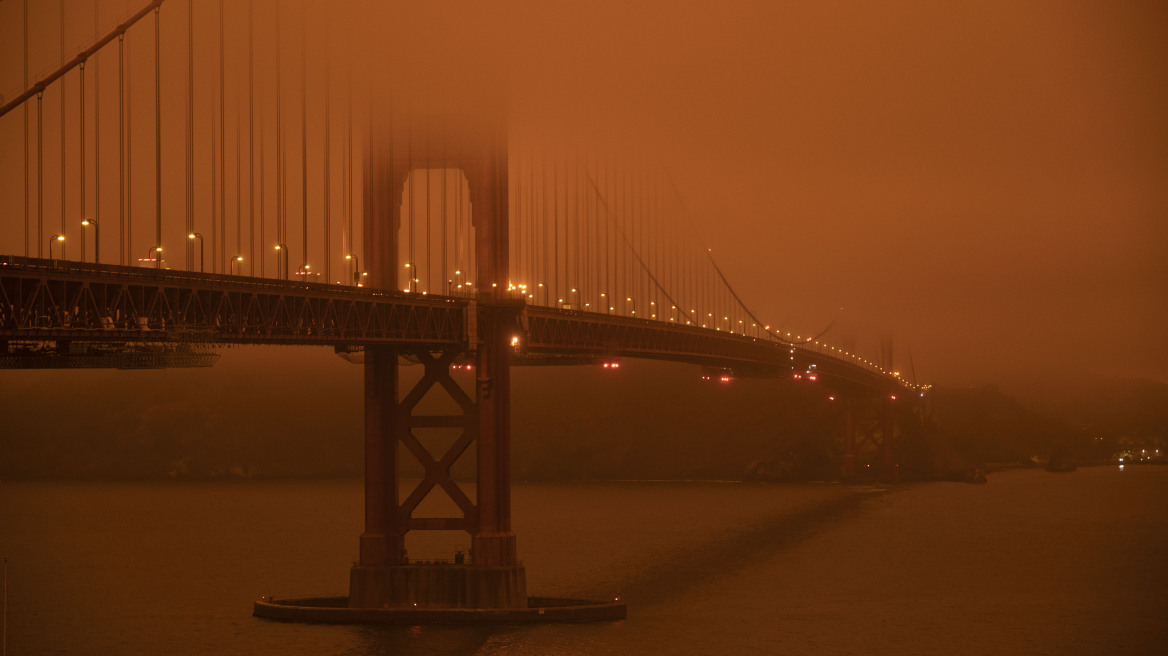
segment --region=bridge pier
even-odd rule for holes
[[[366,349],[365,372],[366,431],[365,530],[360,538],[359,561],[351,568],[349,608],[523,608],[527,606],[525,571],[516,556],[516,542],[510,526],[509,393],[508,352],[503,342],[509,340],[514,317],[503,307],[490,310],[480,323],[486,332],[477,357],[476,401],[464,392],[450,374],[451,365],[463,350],[449,349],[437,354],[421,348],[410,351],[426,368],[422,379],[402,396],[398,384],[398,350],[378,347]],[[410,562],[405,547],[405,535],[411,530],[465,530],[472,535],[471,562]],[[476,501],[470,501],[451,476],[451,468],[472,443],[476,443],[477,469]],[[439,486],[460,509],[462,517],[418,517],[413,515],[427,494]],[[425,468],[424,478],[404,500],[399,497],[400,471],[399,454],[403,446]],[[441,454],[433,454],[414,436],[413,428],[461,428],[460,436]],[[431,415],[415,412],[419,401],[434,387],[444,389],[461,410],[456,414]]]

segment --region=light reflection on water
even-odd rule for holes
[[[1168,567],[1163,556],[1168,550],[1168,467],[1084,468],[1069,475],[1028,470],[997,473],[983,486],[943,483],[899,486],[753,485],[686,483],[594,483],[515,486],[515,527],[532,594],[605,598],[619,594],[630,604],[627,622],[525,627],[338,627],[279,624],[250,617],[250,603],[259,595],[290,596],[343,593],[361,527],[361,487],[359,481],[227,484],[0,484],[0,552],[9,558],[9,653],[221,653],[454,654],[761,653],[1032,654],[1155,653],[1168,639]],[[417,553],[443,547],[421,541]]]

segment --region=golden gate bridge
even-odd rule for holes
[[[830,329],[809,336],[765,322],[740,297],[700,238],[666,169],[630,147],[603,148],[587,139],[558,139],[539,127],[520,124],[493,103],[431,106],[411,90],[359,84],[351,38],[341,39],[328,7],[274,2],[224,3],[156,0],[118,17],[94,3],[90,14],[63,8],[45,18],[23,6],[24,82],[0,107],[5,160],[23,160],[23,207],[6,193],[0,263],[0,365],[6,368],[208,366],[216,344],[326,345],[363,362],[365,376],[366,526],[346,599],[325,604],[360,609],[472,608],[529,609],[524,572],[510,527],[510,366],[538,364],[615,366],[622,357],[692,362],[713,385],[740,377],[789,377],[823,386],[845,406],[843,477],[854,476],[858,450],[865,441],[878,451],[884,476],[895,477],[895,410],[910,403],[921,409],[927,386],[908,381],[894,366],[890,339],[866,356]],[[406,557],[405,534],[417,530],[465,530],[473,538],[469,562],[423,568]],[[59,63],[35,79],[29,76],[30,30],[40,35],[55,17],[59,28]],[[450,476],[450,467],[474,444],[477,476],[473,500]],[[444,491],[459,509],[453,517],[416,516],[420,503],[434,490]],[[399,491],[399,459],[406,452],[422,463],[426,476],[408,495]],[[431,428],[457,435],[443,453],[433,453],[418,436]],[[418,402],[437,389],[457,410],[427,415]],[[424,374],[412,388],[399,384],[401,358],[423,364]],[[473,369],[473,391],[465,390],[452,371]],[[256,611],[282,617],[287,605],[265,603]],[[74,50],[66,52],[67,24],[77,33]]]

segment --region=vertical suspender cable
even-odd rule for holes
[[[523,172],[523,142],[516,136],[516,196],[517,200],[516,217],[517,229],[514,237],[515,249],[517,253],[516,264],[512,272],[513,279],[524,279],[524,269],[526,260],[525,223],[525,210],[529,212],[530,197],[525,205],[524,201]],[[530,185],[527,189],[530,193]]]
[[[622,232],[629,234],[624,242],[619,263],[619,273],[623,284],[619,293],[619,298],[626,303],[625,311],[627,312],[631,309],[623,299],[632,298],[632,281],[630,277],[631,249],[635,247],[635,242],[631,241],[635,236],[635,229],[634,218],[631,211],[631,196],[629,186],[629,169],[623,167],[622,173],[617,179],[617,183],[621,185],[620,202],[618,206],[618,235]],[[618,241],[618,246],[622,243]]]
[[[255,137],[254,124],[255,120],[254,107],[254,0],[249,0],[248,5],[248,119],[249,183],[249,271],[252,276],[256,275],[256,240],[255,227],[256,223],[255,206]]]
[[[538,266],[538,255],[536,251],[537,235],[536,197],[537,187],[535,183],[535,155],[536,147],[533,139],[529,145],[528,164],[528,182],[530,193],[530,201],[527,208],[526,219],[526,246],[525,246],[527,265],[523,278],[524,285],[535,276],[535,272]]]
[[[595,208],[596,204],[594,196],[586,186],[584,192],[586,215],[587,213],[586,232],[585,275],[590,294],[596,294],[599,290],[599,282],[594,274],[597,270],[599,255],[595,248],[597,244],[598,224]],[[586,181],[591,181],[593,176],[592,164],[592,157],[586,157],[585,170]]]
[[[241,257],[243,252],[242,237],[242,167],[241,152],[242,148],[241,131],[242,120],[240,114],[242,109],[239,101],[238,76],[235,97],[235,108],[236,112],[235,121],[235,141],[236,159],[235,166],[236,190],[236,239],[234,257]],[[243,268],[240,264],[238,274],[243,275]]]
[[[258,254],[258,275],[262,277],[265,273],[264,263],[266,250],[265,231],[265,211],[266,207],[265,198],[265,152],[264,139],[265,133],[263,112],[261,112],[259,123],[259,151],[260,155],[258,191],[259,197],[259,231]]]
[[[101,169],[100,144],[101,125],[100,120],[100,91],[101,83],[99,62],[100,54],[94,52],[94,157],[95,161],[94,170],[95,181],[94,188],[94,207],[93,216],[99,227],[101,222],[100,209],[100,173]],[[95,229],[95,262],[100,264],[100,231]],[[94,17],[95,39],[98,29],[98,6],[95,0],[94,11]]]
[[[548,149],[546,136],[540,152],[541,157],[539,170],[541,179],[540,186],[540,211],[535,217],[539,238],[535,246],[535,250],[540,259],[538,272],[533,276],[531,286],[533,295],[538,292],[539,284],[545,285],[549,282],[551,257],[548,241],[551,232],[547,224],[550,217],[549,206],[550,199],[547,174],[548,164]],[[537,296],[533,301],[538,302]]]
[[[83,220],[87,218],[85,212],[85,83],[85,63],[84,59],[79,66],[79,167],[80,171],[79,180],[79,214]],[[80,261],[85,262],[85,230],[81,229],[81,245]]]
[[[581,255],[581,247],[579,236],[580,217],[579,212],[579,151],[577,143],[572,145],[572,161],[571,165],[572,182],[570,210],[566,215],[566,241],[572,245],[566,248],[565,275],[565,301],[571,303],[577,303],[570,290],[579,286],[579,263]],[[565,188],[565,204],[568,205],[568,190]],[[565,168],[570,165],[566,161]],[[566,186],[569,181],[565,180]]]
[[[541,153],[541,194],[543,198],[541,205],[541,215],[539,221],[541,232],[540,248],[543,258],[542,269],[539,276],[540,284],[544,285],[545,293],[551,281],[551,267],[554,261],[555,242],[550,242],[551,249],[547,248],[549,240],[552,236],[553,230],[549,230],[548,221],[553,218],[554,213],[549,210],[549,202],[554,202],[554,194],[549,192],[548,177],[548,147],[545,143]],[[535,285],[535,293],[540,288]],[[539,302],[538,296],[535,301]]]
[[[553,159],[553,199],[555,204],[553,212],[553,268],[552,287],[547,298],[553,302],[559,298],[559,253],[560,249],[559,242],[559,157]]]
[[[194,157],[193,153],[194,87],[193,18],[194,18],[193,5],[195,0],[188,0],[188,85],[186,137],[185,149],[186,159],[185,165],[186,169],[186,230],[188,235],[194,234],[194,215],[193,206],[194,202],[193,179],[194,175],[193,166]],[[186,269],[193,270],[194,246],[194,239],[186,239]]]
[[[634,233],[629,201],[630,197],[629,188],[628,169],[622,166],[622,170],[615,180],[615,184],[620,185],[618,197],[614,186],[614,197],[618,201],[617,210],[617,237],[626,232],[630,236]],[[631,282],[629,276],[629,268],[631,241],[620,240],[616,242],[616,247],[621,248],[617,264],[618,268],[619,289],[618,297],[625,306],[623,309],[626,313],[631,309],[624,299],[631,298]]]
[[[156,199],[156,232],[155,243],[160,249],[162,242],[162,199],[161,166],[162,157],[161,152],[161,106],[160,45],[160,6],[154,9],[155,21],[154,29],[155,43],[154,63],[155,67],[155,140],[156,187],[155,191]],[[155,257],[162,258],[161,251]]]
[[[125,247],[125,213],[125,121],[124,66],[124,33],[118,35],[118,47],[119,61],[118,70],[119,106],[119,248],[119,263],[126,266],[127,253]]]
[[[61,193],[60,216],[60,233],[63,237],[66,233],[66,105],[65,86],[63,82],[60,86],[60,121],[61,129],[60,154],[60,185]],[[63,65],[65,61],[65,15],[64,0],[60,0],[59,7],[60,29],[60,60]],[[66,259],[65,254],[67,247],[67,243],[62,241],[61,246],[62,259]]]
[[[644,196],[645,190],[643,184],[637,180],[637,173],[630,167],[630,183],[633,187],[633,193],[631,199],[633,218],[633,253],[630,262],[630,270],[633,276],[634,298],[641,298],[643,317],[648,317],[651,309],[648,297],[648,287],[643,287],[641,283],[645,282],[644,270],[636,265],[639,257],[646,267],[651,267],[650,252],[645,248],[644,233]]]
[[[536,214],[535,156],[534,138],[529,145],[528,172],[529,176],[528,183],[530,191],[530,199],[527,209],[527,223],[525,232],[526,236],[525,257],[527,265],[522,278],[524,285],[533,278],[537,267],[536,238],[536,227],[537,223]]]
[[[324,159],[323,163],[324,179],[323,201],[324,219],[324,279],[326,283],[331,282],[330,264],[332,255],[331,246],[331,203],[330,134],[331,130],[330,111],[330,69],[331,65],[330,56],[330,20],[331,12],[325,11],[324,34],[324,120],[323,124],[324,136]]]
[[[598,297],[598,310],[608,313],[607,295],[608,291],[608,217],[607,212],[603,213],[603,222],[601,221],[602,215],[602,192],[603,186],[607,181],[607,165],[601,161],[599,152],[596,170],[596,179],[593,184],[594,207],[596,208],[597,238],[596,244],[598,265],[597,278],[598,291],[604,295]],[[602,305],[600,301],[605,301]]]
[[[441,168],[442,173],[441,184],[441,202],[440,206],[441,226],[441,274],[439,282],[441,286],[441,278],[450,276],[450,271],[447,266],[447,259],[449,244],[448,238],[447,203],[447,180],[448,176],[447,161],[447,138],[444,132],[442,145]],[[445,293],[450,294],[451,286],[448,282]]]
[[[587,156],[581,144],[577,143],[576,147],[574,185],[576,216],[575,228],[577,241],[576,274],[574,286],[577,291],[573,296],[572,301],[579,309],[583,309],[582,296],[588,281],[588,233],[590,222],[588,212],[588,200],[583,178],[587,172]]]
[[[210,134],[210,174],[209,178],[211,191],[210,198],[210,208],[212,232],[212,272],[219,272],[218,264],[219,260],[217,246],[220,239],[220,218],[216,213],[218,206],[218,194],[222,191],[216,179],[217,167],[217,153],[216,134],[217,122],[214,113],[214,98],[212,94],[209,98]]]
[[[431,180],[430,123],[427,119],[425,138],[425,175],[426,215],[425,240],[426,278],[425,288],[427,292],[431,291],[432,285],[432,268],[431,229],[432,223],[431,214],[432,201],[431,188]]]
[[[26,101],[23,106],[24,129],[23,136],[24,160],[24,254],[27,258],[30,254],[30,227],[29,168],[29,118],[28,105]],[[28,46],[29,42],[28,35],[28,0],[23,1],[23,32],[24,40],[23,44],[24,64],[23,68],[24,76],[24,88],[28,88],[29,77],[28,72]],[[41,239],[38,233],[38,256]]]
[[[128,262],[133,252],[132,247],[133,238],[132,227],[132,207],[133,203],[132,186],[133,177],[132,122],[132,69],[127,69],[125,89],[126,95],[126,172],[125,180],[126,190],[125,229],[125,243],[123,249]],[[127,60],[132,60],[132,52],[131,56]]]
[[[43,183],[43,91],[38,91],[37,96],[37,153],[38,173],[37,177],[38,193],[37,253],[39,257],[43,257],[44,240],[43,233],[43,206],[44,202]]]
[[[409,206],[407,240],[407,261],[406,266],[410,269],[406,273],[407,277],[405,291],[415,291],[414,280],[417,276],[415,253],[415,207],[417,203],[413,170],[412,148],[413,138],[412,128],[413,122],[412,105],[407,104],[407,167],[406,172],[408,183]],[[394,153],[391,148],[391,162]]]
[[[306,0],[301,0],[301,90],[302,146],[302,235],[302,264],[305,268],[305,280],[307,280],[308,248],[307,179],[307,110],[306,75],[307,26],[306,13]]]
[[[218,250],[214,249],[216,265],[214,270],[222,272],[222,267],[226,257],[227,249],[226,214],[226,181],[225,177],[226,165],[225,157],[226,153],[225,144],[226,125],[225,118],[225,70],[224,1],[220,0],[219,5],[219,153],[219,233]]]
[[[353,118],[352,69],[353,65],[352,56],[352,39],[346,39],[346,80],[347,102],[347,144],[346,163],[347,221],[349,240],[347,253],[357,254],[353,222]],[[355,263],[354,275],[359,278],[360,274]]]
[[[280,7],[282,3],[276,3],[276,69],[275,73],[276,89],[276,104],[275,108],[276,118],[275,134],[276,146],[276,198],[277,202],[276,227],[276,235],[278,244],[286,244],[285,233],[285,219],[286,191],[284,169],[282,110],[282,76],[281,37],[282,31]],[[280,277],[280,256],[287,257],[286,247],[277,253],[275,263],[277,268],[276,275]]]

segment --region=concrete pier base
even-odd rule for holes
[[[350,608],[346,597],[316,597],[312,598],[276,599],[263,598],[254,603],[253,612],[256,617],[277,621],[313,623],[406,625],[433,624],[506,624],[620,621],[626,618],[626,605],[618,600],[608,601],[595,601],[578,599],[530,597],[521,608],[476,609],[472,608]]]
[[[348,604],[349,608],[463,608],[492,609],[525,608],[528,604],[526,590],[525,569],[522,565],[490,567],[458,564],[422,562],[402,565],[382,566],[352,566]]]

